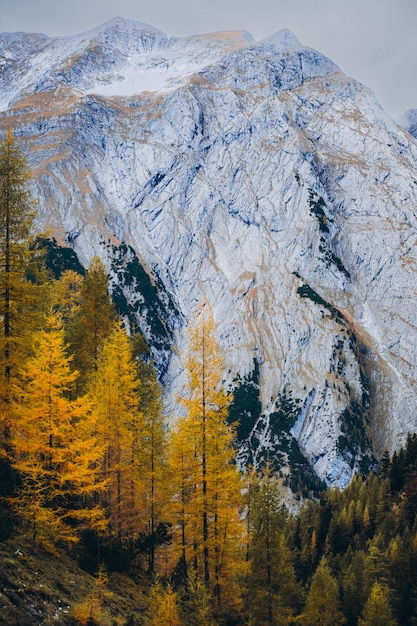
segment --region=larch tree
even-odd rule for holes
[[[72,309],[73,316],[68,319],[66,326],[67,336],[74,358],[74,366],[80,373],[80,382],[81,386],[85,383],[89,373],[96,370],[101,349],[106,338],[110,335],[117,317],[115,307],[109,294],[106,268],[100,258],[96,256],[92,259],[81,286],[78,305]]]
[[[175,495],[172,506],[176,529],[175,542],[183,570],[183,575],[194,575],[195,579],[201,581],[214,596],[218,611],[226,595],[226,587],[233,596],[233,580],[244,559],[244,528],[239,516],[242,505],[240,475],[235,463],[234,430],[227,422],[228,408],[231,398],[224,389],[222,378],[223,371],[220,347],[217,341],[213,317],[206,306],[199,313],[189,329],[189,344],[185,367],[187,378],[186,389],[180,401],[185,413],[173,430],[171,445],[171,459]]]
[[[137,363],[140,388],[139,408],[141,419],[141,427],[136,431],[134,439],[134,453],[137,459],[137,470],[142,484],[140,505],[142,522],[142,533],[147,536],[149,548],[148,553],[148,569],[150,574],[155,574],[155,559],[158,544],[162,542],[166,534],[166,525],[164,521],[164,514],[168,497],[167,432],[162,402],[162,390],[157,380],[155,370],[152,364],[139,359]]]
[[[132,345],[121,322],[117,322],[104,343],[97,364],[97,370],[90,377],[88,390],[94,409],[98,426],[98,435],[105,452],[100,473],[107,485],[102,501],[109,523],[108,531],[109,536],[121,542],[133,540],[141,530],[140,504],[143,494],[143,488],[139,468],[139,457],[142,452],[138,443],[142,433],[142,414],[140,408],[140,383],[137,373],[137,368],[132,356]]]
[[[29,189],[29,176],[25,158],[11,130],[8,130],[0,146],[0,321],[1,325],[0,340],[0,364],[1,438],[2,450],[7,444],[7,440],[10,433],[10,413],[9,408],[12,380],[22,359],[22,354],[26,355],[29,342],[27,336],[32,326],[28,316],[32,307],[33,285],[28,279],[29,268],[33,257],[31,250],[33,241],[32,232],[35,214],[34,209],[35,204]]]
[[[83,528],[103,526],[103,513],[95,504],[94,494],[103,486],[94,478],[102,453],[95,434],[96,428],[89,403],[83,397],[72,401],[71,393],[77,373],[72,371],[64,340],[64,333],[59,315],[52,313],[47,316],[45,327],[34,336],[34,355],[19,369],[19,382],[14,385],[12,406],[14,421],[12,432],[13,465],[21,477],[21,488],[13,502],[14,506],[25,519],[29,521],[32,529],[32,541],[51,542],[59,540],[77,541]]]
[[[178,597],[170,584],[165,587],[157,579],[151,588],[150,595],[149,617],[145,621],[146,626],[182,626],[183,622],[180,615]]]
[[[72,270],[66,270],[59,278],[53,282],[53,289],[54,297],[53,304],[59,311],[61,315],[66,333],[66,340],[69,342],[71,338],[68,336],[67,327],[72,328],[79,311],[81,299],[81,292],[84,280],[82,275]]]
[[[218,622],[214,617],[214,604],[212,595],[203,582],[196,580],[191,573],[188,579],[185,592],[181,599],[182,612],[184,621],[184,626],[217,626]]]

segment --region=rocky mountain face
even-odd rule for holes
[[[303,46],[286,30],[258,43],[242,31],[174,39],[149,26],[118,18],[84,35],[62,38],[20,33],[0,35],[0,129],[13,128],[28,157],[39,207],[39,227],[48,228],[60,246],[72,247],[84,267],[96,253],[108,264],[115,301],[135,315],[150,345],[169,399],[181,388],[181,355],[188,321],[203,298],[211,304],[217,322],[229,385],[236,389],[230,417],[239,421],[240,461],[258,464],[267,456],[295,472],[307,464],[322,481],[343,486],[357,469],[365,469],[387,448],[393,451],[417,425],[417,281],[417,142],[384,112],[370,91],[341,72],[333,62],[316,51]]]

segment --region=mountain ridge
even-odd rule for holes
[[[213,306],[230,386],[254,379],[257,365],[261,414],[250,418],[251,427],[239,450],[242,463],[260,460],[273,451],[284,469],[297,448],[320,478],[343,487],[357,469],[365,469],[387,448],[394,450],[417,425],[414,342],[417,245],[417,223],[413,209],[417,201],[417,143],[380,106],[372,92],[344,74],[329,58],[299,43],[287,30],[278,35],[248,46],[247,35],[211,35],[167,40],[172,59],[150,55],[135,71],[168,72],[177,67],[168,84],[126,95],[114,94],[127,77],[121,70],[130,50],[124,46],[121,65],[108,38],[91,50],[75,49],[58,72],[50,72],[47,54],[31,60],[45,71],[42,80],[27,74],[28,58],[24,49],[0,76],[5,110],[0,115],[0,129],[12,125],[27,152],[39,206],[39,225],[48,228],[58,241],[73,248],[85,268],[95,253],[107,263],[113,285],[135,309],[148,342],[161,345],[153,350],[169,399],[181,391],[181,356],[187,321],[203,297]],[[139,278],[119,278],[135,257],[152,282],[161,304],[152,304],[167,332],[162,342],[151,334],[146,297],[138,291]],[[13,63],[17,82],[23,81],[20,92],[9,79]],[[135,28],[119,18],[115,27]],[[136,51],[141,44],[140,38],[131,44]],[[8,62],[2,46],[3,69]]]

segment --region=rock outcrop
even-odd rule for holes
[[[85,267],[96,253],[107,262],[114,290],[135,312],[159,366],[168,397],[181,386],[181,352],[187,321],[203,297],[211,303],[217,322],[230,385],[252,388],[259,411],[242,410],[240,461],[259,463],[265,453],[277,456],[283,465],[295,465],[305,458],[318,476],[330,484],[345,485],[357,469],[366,467],[386,448],[394,450],[417,425],[417,281],[417,142],[385,113],[370,90],[343,74],[331,60],[298,42],[288,30],[257,43],[248,33],[218,33],[180,39],[171,38],[152,27],[118,18],[86,34],[62,39],[22,33],[0,35],[1,130],[12,126],[28,156],[39,206],[39,226],[48,228],[60,244],[72,247]]]

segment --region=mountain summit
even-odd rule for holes
[[[348,77],[327,57],[300,44],[288,30],[256,43],[247,32],[209,34],[173,39],[151,26],[118,18],[78,36],[57,38],[21,33],[0,34],[0,129],[12,127],[27,152],[39,205],[39,227],[47,228],[61,245],[72,247],[85,267],[96,253],[107,263],[115,296],[133,311],[151,348],[169,399],[181,386],[181,352],[187,322],[203,297],[211,304],[217,322],[230,386],[236,390],[232,419],[239,419],[240,461],[259,464],[266,455],[293,469],[307,462],[319,478],[342,487],[359,468],[366,470],[386,448],[394,450],[417,425],[417,318],[416,314],[417,222],[417,142],[383,110],[370,90]]]

